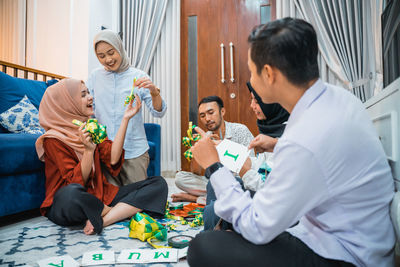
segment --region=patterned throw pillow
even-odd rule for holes
[[[6,111],[0,114],[0,124],[9,131],[15,133],[43,134],[46,131],[40,126],[39,121],[38,111],[34,105],[30,101],[26,95],[25,95],[18,104],[10,108]]]

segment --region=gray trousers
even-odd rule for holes
[[[146,152],[140,156],[136,158],[129,159],[125,159],[124,163],[118,176],[114,177],[103,167],[103,172],[110,183],[116,186],[121,186],[130,184],[144,180],[147,178],[147,170],[149,163],[150,158],[148,152]]]
[[[206,197],[207,191],[206,189],[208,181],[204,176],[197,175],[191,172],[184,171],[180,171],[176,174],[175,179],[175,183],[178,188],[192,195],[197,196],[198,196],[197,203],[202,204],[206,204]]]

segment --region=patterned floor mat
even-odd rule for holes
[[[100,250],[111,250],[115,252],[116,258],[123,249],[153,249],[149,243],[134,239],[128,237],[129,231],[128,225],[129,221],[125,221],[106,227],[100,235],[85,236],[81,228],[61,227],[53,223],[43,216],[33,224],[28,221],[15,229],[0,229],[0,266],[25,266],[23,265],[38,266],[37,262],[46,258],[65,255],[69,255],[79,263],[82,263],[82,257],[85,252]],[[193,237],[202,230],[202,227],[191,227],[188,225],[181,225],[179,221],[171,221],[176,226],[176,230],[168,232],[168,237],[172,237],[181,234],[188,235]],[[166,266],[171,267],[180,266],[188,266],[186,260],[184,259],[176,263],[170,263],[138,264],[134,266]],[[116,264],[111,266],[131,266],[133,265]],[[167,245],[167,242],[159,242],[158,245]]]

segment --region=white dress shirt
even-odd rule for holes
[[[364,107],[359,100],[345,89],[326,84],[319,80],[308,89],[294,107],[284,133],[276,145],[274,151],[274,164],[267,183],[251,198],[248,192],[243,191],[228,169],[222,167],[211,176],[211,182],[216,194],[215,211],[220,217],[233,224],[235,231],[254,244],[266,244],[285,230],[297,237],[316,253],[323,257],[351,262],[357,266],[393,266],[395,237],[389,214],[389,206],[394,194],[394,186],[391,171],[381,144]],[[296,221],[300,223],[289,229]]]
[[[130,95],[134,78],[148,77],[146,73],[138,69],[132,67],[121,73],[109,72],[102,67],[92,71],[86,84],[90,92],[94,98],[94,105],[95,115],[99,122],[106,125],[108,138],[114,140],[122,120],[126,107],[124,104],[126,96]],[[145,132],[142,112],[143,106],[140,110],[129,122],[124,143],[125,159],[129,159],[138,157],[145,153],[149,148]],[[166,103],[162,99],[162,109],[160,112],[154,109],[149,89],[145,88],[140,88],[135,87],[134,91],[144,103],[154,117],[162,117],[166,111]]]

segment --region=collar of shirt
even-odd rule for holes
[[[225,125],[225,134],[224,139],[230,139],[228,140],[232,139],[231,127],[231,123],[230,123],[226,121],[224,121]]]
[[[303,95],[296,104],[291,113],[288,120],[286,128],[287,127],[288,128],[295,123],[305,110],[326,91],[326,85],[327,84],[323,83],[319,78],[311,87],[307,89]]]

